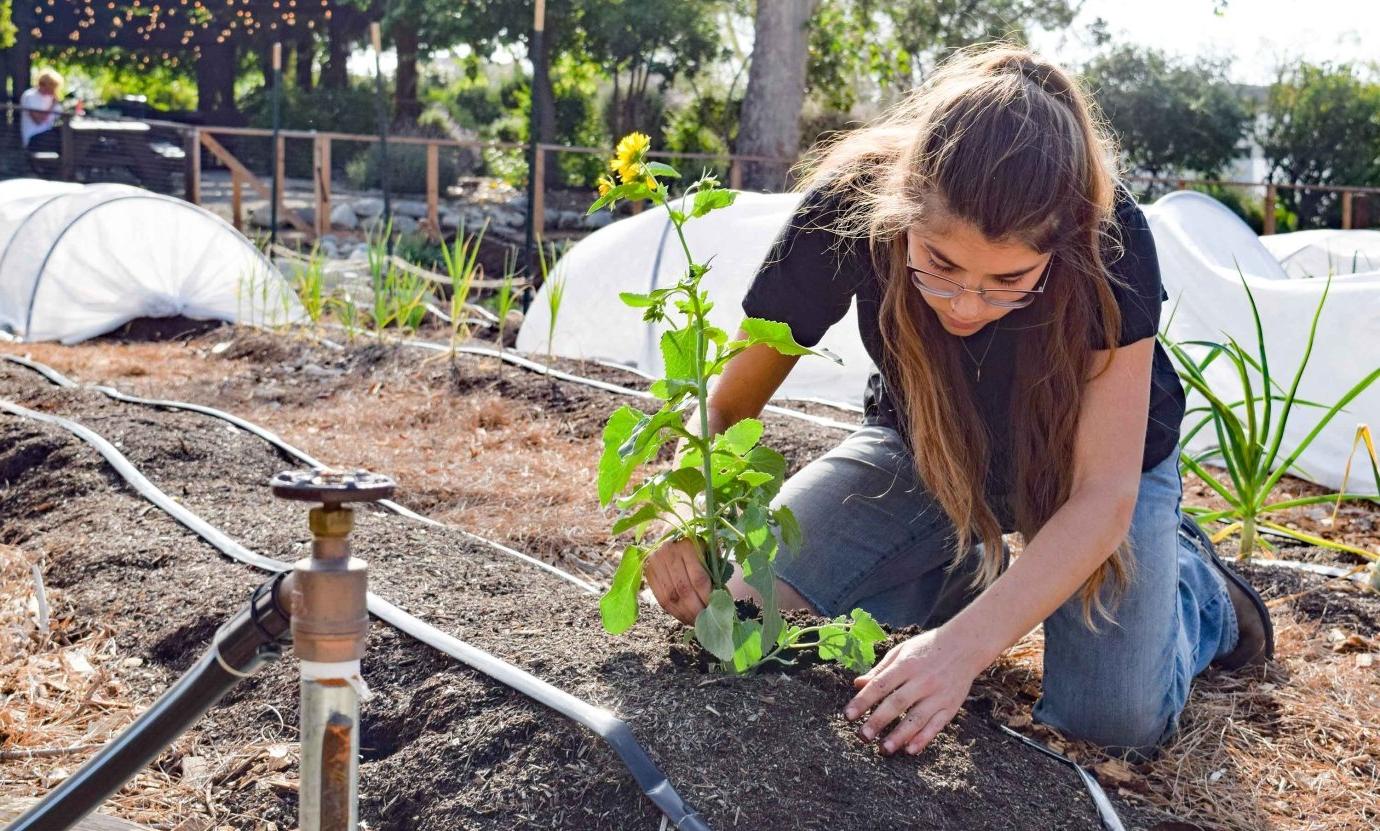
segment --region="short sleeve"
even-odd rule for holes
[[[1121,324],[1118,346],[1126,346],[1157,334],[1159,326],[1162,303],[1165,298],[1154,240],[1144,214],[1129,193],[1120,191],[1116,209],[1116,232],[1119,244],[1107,253],[1107,269],[1113,277],[1112,290],[1121,314]],[[1094,348],[1105,348],[1102,332],[1092,332],[1091,337]]]
[[[843,238],[825,226],[841,207],[837,201],[824,198],[815,190],[806,193],[799,205],[776,239],[743,298],[742,307],[746,315],[786,323],[798,343],[806,347],[816,345],[828,329],[847,313],[862,275],[859,251],[866,248],[862,241]]]

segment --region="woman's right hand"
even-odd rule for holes
[[[708,604],[712,585],[695,542],[688,539],[674,539],[664,543],[649,556],[644,566],[644,577],[658,602],[666,611],[685,624],[693,626],[697,616]]]

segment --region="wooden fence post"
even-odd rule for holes
[[[729,186],[732,190],[739,191],[742,189],[743,176],[742,169],[743,165],[742,161],[730,160],[729,182]]]
[[[427,215],[429,226],[429,233],[435,241],[444,238],[440,225],[439,214],[439,146],[433,142],[426,144],[426,195]]]
[[[231,176],[232,184],[232,224],[235,229],[243,232],[244,228],[243,215],[243,189],[241,180],[238,171],[232,170]]]
[[[1276,223],[1275,221],[1276,187],[1274,183],[1268,183],[1266,187],[1263,210],[1264,214],[1263,219],[1263,235],[1274,235]]]
[[[277,161],[275,175],[276,175],[277,191],[276,196],[277,206],[280,211],[285,207],[285,200],[284,196],[286,191],[285,170],[285,162],[286,138],[280,135],[277,139]]]
[[[200,204],[201,149],[200,134],[199,129],[193,128],[186,135],[184,141],[185,166],[184,177],[184,190],[185,200],[193,204]]]
[[[331,228],[331,138],[318,135],[313,138],[313,152],[314,168],[313,173],[315,196],[316,219],[315,225],[318,238],[330,232]]]
[[[1347,230],[1351,229],[1353,224],[1353,199],[1354,193],[1348,190],[1343,192],[1342,201],[1342,229]]]
[[[535,241],[540,245],[545,225],[544,187],[545,171],[545,150],[543,145],[538,144],[534,156],[533,187],[532,221]]]

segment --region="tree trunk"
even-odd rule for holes
[[[804,99],[808,58],[808,21],[820,0],[758,0],[755,21],[755,36],[746,94],[743,103],[736,151],[741,154],[765,156],[784,160],[777,162],[752,162],[744,165],[743,187],[748,190],[785,190],[790,184],[787,180],[789,167],[798,154],[800,141],[800,114]]]
[[[350,45],[343,13],[336,13],[332,18],[329,24],[327,36],[327,57],[321,72],[320,83],[322,87],[330,89],[344,89],[348,84],[347,65]]]
[[[313,89],[313,66],[315,55],[315,44],[313,36],[309,33],[301,35],[296,43],[295,52],[295,77],[297,88],[302,91],[309,92]]]
[[[30,4],[20,2],[11,5],[12,20],[16,29],[14,43],[8,51],[9,55],[8,69],[12,85],[10,103],[18,104],[23,92],[32,84],[31,71],[33,13],[30,9]]]
[[[419,40],[417,31],[413,25],[400,23],[391,28],[397,55],[397,67],[395,91],[394,117],[396,121],[415,121],[422,109],[418,100],[418,62]]]
[[[229,43],[202,46],[200,56],[196,63],[196,79],[198,91],[198,110],[207,124],[223,124],[232,123],[236,120],[233,93],[235,77],[235,47]]]
[[[534,63],[533,103],[537,108],[540,121],[538,139],[540,143],[556,143],[556,111],[554,93],[550,78],[552,44],[556,36],[548,26],[542,39],[542,48],[535,59],[541,63],[539,68]],[[548,153],[545,158],[545,182],[548,187],[557,187],[562,183],[557,159],[554,154]]]

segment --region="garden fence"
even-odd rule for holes
[[[530,213],[523,201],[511,202],[512,192],[481,192],[494,178],[525,183],[529,166],[527,146],[522,143],[399,135],[387,137],[388,165],[383,165],[379,136],[326,131],[280,130],[275,141],[272,130],[248,127],[210,126],[108,116],[61,115],[53,136],[26,150],[20,146],[17,107],[4,105],[0,179],[24,176],[79,182],[120,181],[175,195],[218,212],[240,229],[269,230],[273,182],[279,182],[278,226],[309,241],[337,231],[379,230],[384,184],[396,229],[442,237],[463,223],[471,230],[482,214],[464,212],[460,203],[507,201],[520,207],[496,218],[488,233],[500,241],[516,245],[526,240],[529,215],[536,239],[560,239],[588,232],[579,211],[560,209],[589,202],[588,182],[603,169],[610,149],[540,143],[535,162],[535,196]],[[1129,176],[1126,181],[1149,197],[1181,188],[1206,190],[1226,202],[1264,235],[1280,230],[1276,208],[1286,201],[1310,218],[1347,229],[1380,225],[1380,213],[1374,207],[1380,188],[1201,179]],[[782,160],[754,155],[654,152],[650,155],[680,168],[688,178],[710,169],[735,190],[742,188],[744,165],[753,162],[781,164]],[[580,187],[579,199],[561,198],[572,187]],[[358,215],[341,209],[346,204],[360,208]],[[642,206],[628,203],[622,209],[634,213]]]

